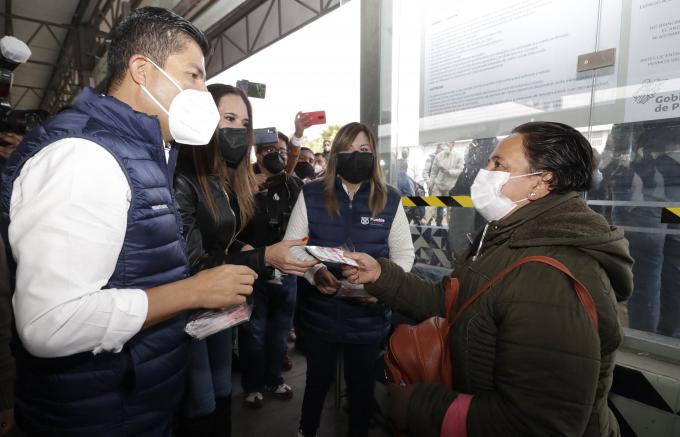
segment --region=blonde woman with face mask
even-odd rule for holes
[[[331,147],[325,176],[305,185],[292,212],[285,239],[294,239],[309,235],[309,245],[328,247],[344,247],[368,252],[376,256],[388,257],[404,270],[410,270],[415,257],[407,219],[397,190],[385,183],[377,153],[375,138],[367,126],[360,123],[351,123],[342,127],[335,136]],[[300,281],[298,290],[299,324],[307,355],[307,376],[300,425],[299,436],[314,436],[317,432],[326,395],[333,377],[339,350],[343,351],[349,402],[349,436],[367,436],[369,421],[373,407],[372,396],[376,363],[383,342],[390,328],[390,312],[384,305],[375,303],[374,299],[350,299],[343,297],[340,267],[333,264],[319,264],[305,273],[305,281]],[[301,260],[312,257],[298,248],[296,254]]]

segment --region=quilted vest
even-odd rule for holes
[[[373,216],[369,207],[370,186],[366,183],[362,184],[351,202],[339,179],[336,182],[336,194],[340,207],[340,216],[330,217],[325,210],[324,189],[323,180],[314,181],[305,185],[303,191],[307,212],[309,228],[309,245],[332,247],[344,246],[355,251],[364,252],[374,257],[389,257],[388,238],[401,197],[395,188],[388,186],[388,198],[386,206],[377,216]],[[322,294],[306,281],[300,281],[301,287],[299,301],[302,324],[311,333],[326,341],[356,344],[373,344],[382,342],[389,332],[392,313],[383,304],[363,305],[352,303],[337,297]]]
[[[33,356],[16,341],[15,348],[17,363],[16,398],[16,415],[20,426],[32,435],[170,435],[171,421],[184,389],[189,337],[183,331],[187,314],[181,314],[153,327],[143,330],[128,341],[120,353],[105,352],[95,355],[89,352],[58,358],[41,358]],[[29,133],[11,158],[2,177],[2,188],[0,192],[0,217],[2,221],[2,234],[11,256],[7,237],[10,203],[13,185],[24,163],[48,145],[65,138],[81,138],[93,142],[92,147],[103,147],[117,160],[129,183],[132,195],[128,212],[125,239],[113,273],[105,288],[134,288],[145,289],[185,278],[188,274],[188,263],[181,231],[181,220],[175,206],[172,184],[176,152],[166,161],[158,119],[136,111],[113,97],[101,95],[86,87],[74,104]],[[12,273],[17,268],[10,265]]]

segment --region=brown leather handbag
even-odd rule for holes
[[[447,317],[432,317],[415,326],[399,325],[389,339],[389,350],[384,356],[387,375],[391,382],[408,384],[423,383],[443,383],[450,387],[452,386],[452,375],[451,354],[449,348],[449,333],[453,324],[481,295],[517,267],[530,262],[540,262],[556,268],[570,278],[579,299],[597,330],[598,323],[596,307],[589,292],[574,276],[566,266],[554,258],[542,256],[530,256],[513,263],[500,272],[476,292],[453,314],[452,312],[458,297],[459,284],[457,279],[451,277],[445,285],[445,306]]]

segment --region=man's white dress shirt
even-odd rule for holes
[[[125,238],[131,190],[125,174],[115,158],[104,148],[85,139],[67,138],[50,144],[25,163],[13,186],[10,208],[9,240],[17,265],[15,294],[13,300],[17,330],[23,345],[32,354],[39,357],[60,357],[82,352],[120,351],[125,343],[142,329],[147,313],[147,293],[140,289],[104,289],[113,272]]]

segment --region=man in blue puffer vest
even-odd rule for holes
[[[171,184],[177,152],[170,141],[197,146],[209,142],[220,116],[205,85],[204,57],[209,47],[204,35],[188,21],[162,8],[137,8],[112,31],[108,57],[107,95],[102,95],[86,87],[74,104],[28,134],[9,162],[1,180],[0,205],[3,238],[6,242],[15,289],[13,301],[18,339],[15,350],[17,364],[15,413],[18,425],[30,435],[170,436],[172,417],[184,388],[188,337],[183,331],[188,309],[221,308],[244,302],[257,275],[250,269],[239,266],[221,266],[187,278],[188,266]]]

